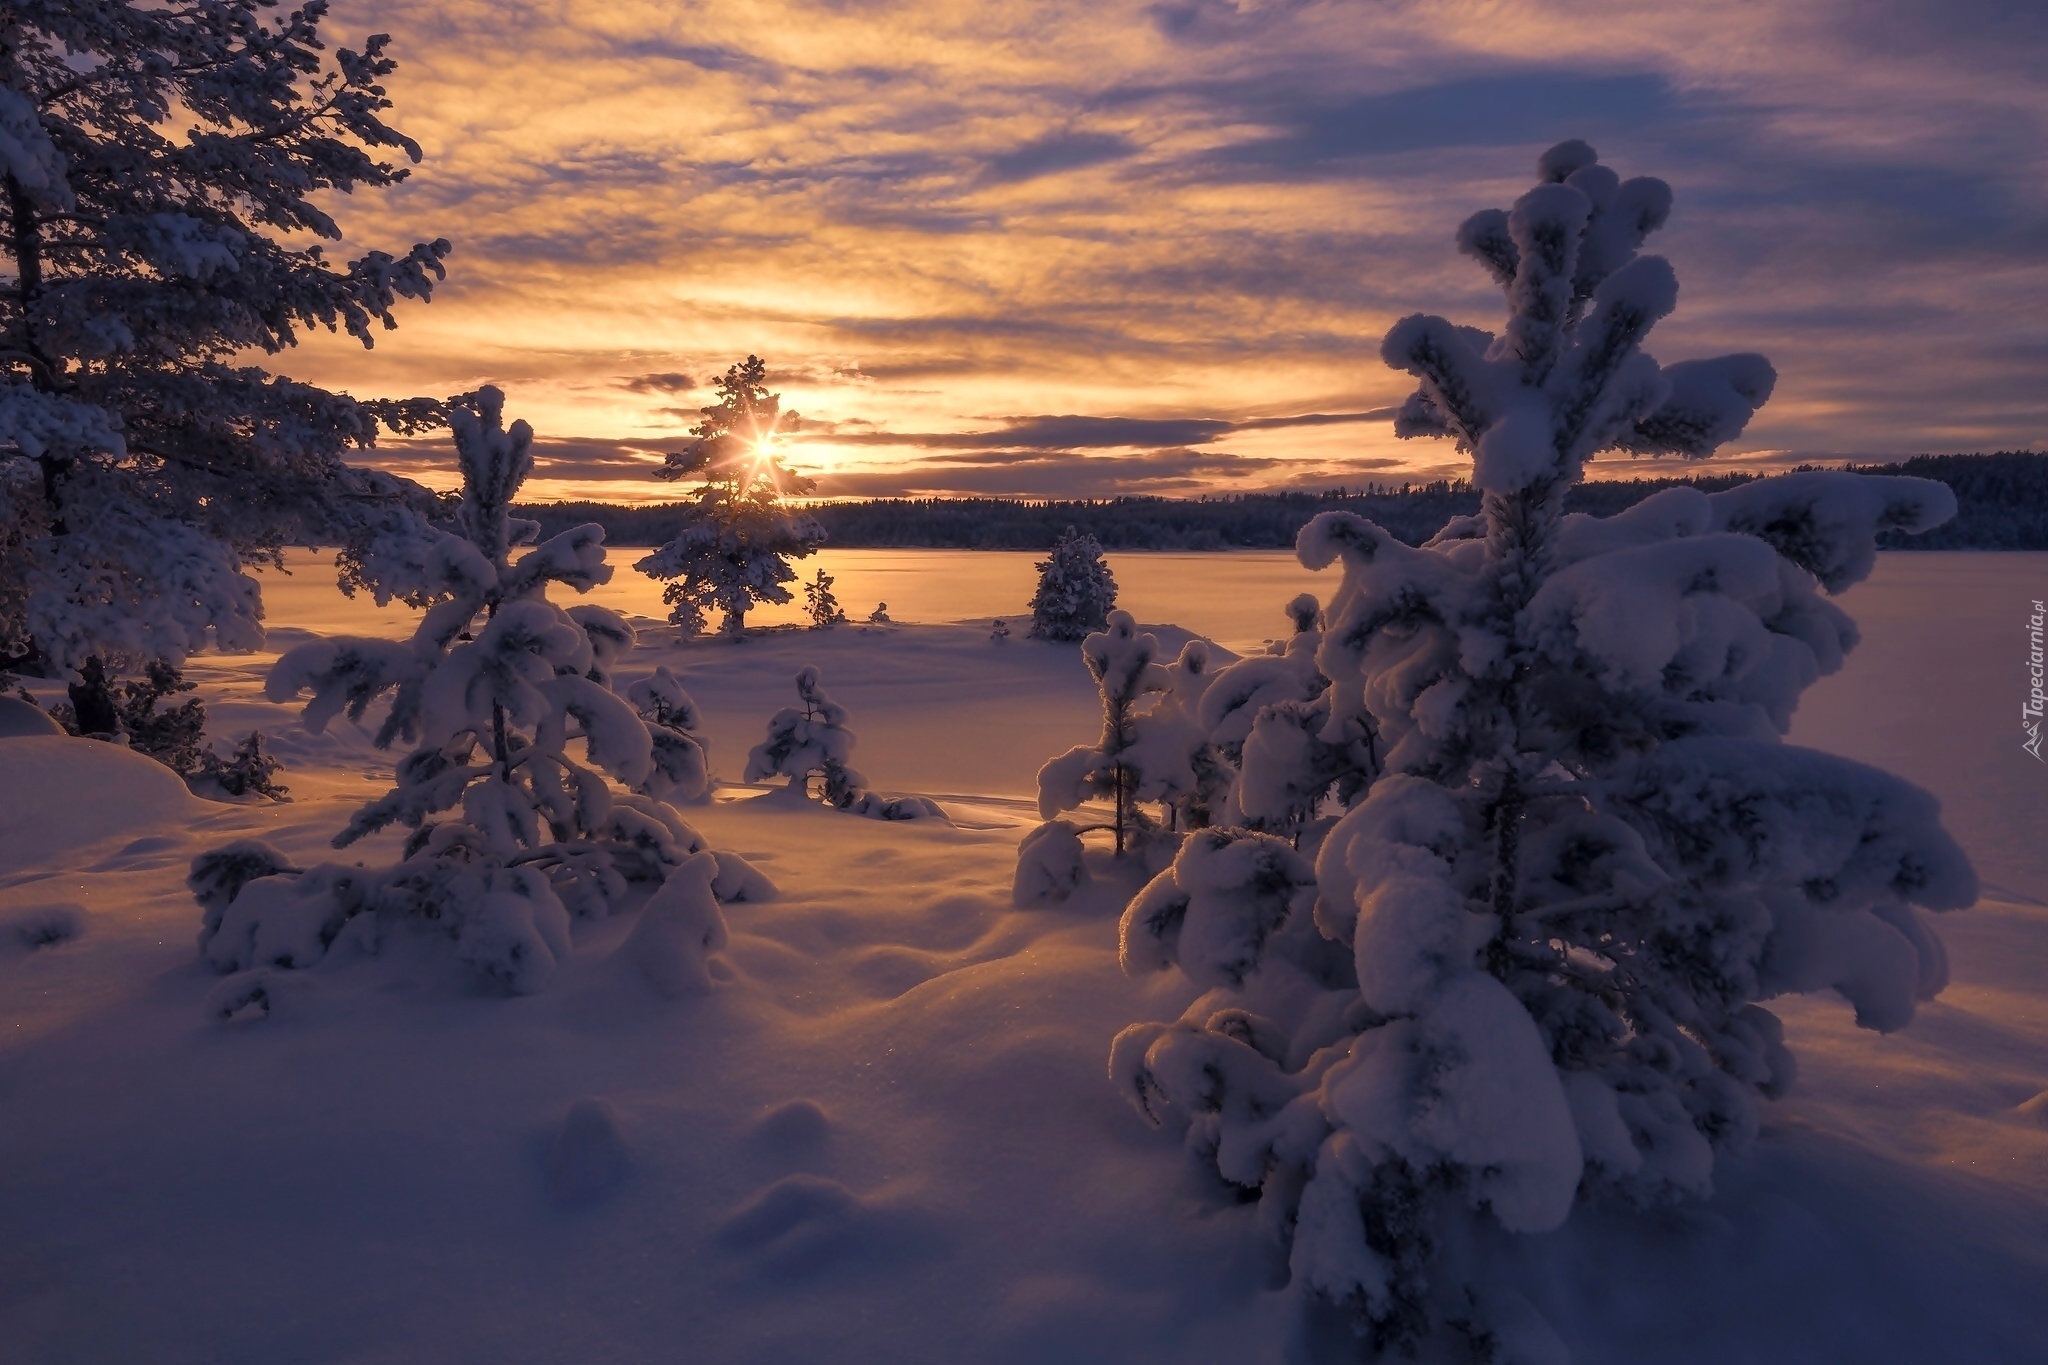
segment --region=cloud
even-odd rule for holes
[[[619,387],[638,393],[660,393],[675,394],[693,391],[698,387],[698,380],[685,372],[669,371],[622,377],[617,382]]]
[[[1233,432],[1391,420],[1393,408],[1363,412],[1272,417],[1235,421],[1202,417],[1150,418],[1087,416],[1070,414],[1008,417],[1001,427],[983,431],[951,432],[834,431],[822,438],[829,444],[903,446],[929,449],[1070,451],[1098,449],[1205,445]]]
[[[1098,498],[1141,495],[1172,496],[1251,491],[1270,488],[1354,486],[1385,477],[1402,467],[1400,460],[1371,458],[1313,463],[1178,448],[1119,455],[1031,452],[999,452],[970,457],[952,456],[919,460],[886,469],[826,473],[818,478],[818,495],[829,497],[911,497],[984,496],[1031,498]]]
[[[456,242],[449,283],[371,351],[320,336],[286,359],[287,372],[363,394],[453,393],[495,376],[537,428],[659,453],[641,434],[695,417],[657,375],[758,352],[818,440],[879,487],[889,476],[859,463],[900,459],[921,478],[1134,480],[1189,489],[1292,478],[1296,463],[1256,464],[1277,449],[1322,462],[1355,447],[1417,470],[1456,468],[1454,453],[1352,418],[1400,401],[1409,384],[1377,362],[1377,341],[1394,318],[1419,310],[1496,328],[1500,294],[1450,246],[1453,227],[1474,209],[1510,204],[1548,141],[1585,135],[1620,173],[1662,175],[1677,193],[1673,221],[1651,244],[1679,269],[1681,307],[1650,339],[1659,359],[1760,349],[1779,366],[1781,384],[1735,452],[2023,446],[2048,434],[2048,387],[2039,382],[2048,251],[2048,9],[2001,0],[1737,0],[1646,8],[1634,0],[1195,0],[964,10],[932,0],[684,7],[654,0],[350,0],[331,20],[336,43],[394,33],[391,124],[422,141],[428,158],[397,190],[336,201],[350,249],[390,249],[445,234]],[[551,458],[562,477],[623,488],[639,465],[567,442]],[[1102,464],[1172,450],[1255,462]]]
[[[1079,455],[1064,453],[1014,452],[962,459],[923,460],[884,470],[827,474],[818,479],[820,496],[866,497],[962,495],[1028,497],[1103,497],[1138,494],[1185,494],[1224,485],[1243,487],[1249,481],[1276,472],[1277,462],[1182,449],[1171,449],[1132,455]]]
[[[1541,69],[1502,71],[1360,97],[1333,104],[1300,102],[1298,95],[1270,110],[1282,131],[1223,146],[1202,159],[1217,175],[1253,179],[1357,173],[1346,166],[1352,159],[1451,147],[1538,147],[1573,136],[1593,136],[1618,128],[1636,128],[1674,118],[1678,110],[1665,77],[1655,73],[1606,74],[1581,70]],[[1261,87],[1253,103],[1272,95]]]
[[[991,183],[1012,183],[1030,180],[1061,172],[1089,167],[1129,157],[1137,151],[1136,144],[1119,134],[1078,131],[1068,131],[1045,136],[989,159],[982,179]]]

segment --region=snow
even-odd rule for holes
[[[1122,974],[1118,920],[1144,876],[1089,852],[1089,879],[1056,905],[1013,906],[1018,841],[1037,824],[1035,773],[1046,758],[1100,733],[1102,705],[1076,646],[988,639],[988,619],[1030,594],[1023,582],[947,621],[907,619],[886,631],[845,627],[679,645],[638,612],[642,643],[611,664],[622,692],[663,668],[694,703],[722,789],[684,814],[714,848],[736,851],[780,889],[724,899],[721,947],[697,891],[732,855],[683,864],[660,941],[628,950],[641,915],[574,923],[572,949],[539,995],[480,993],[445,956],[398,936],[376,955],[231,978],[233,1001],[195,950],[202,915],[183,882],[194,853],[259,838],[304,868],[335,857],[326,841],[392,774],[366,729],[338,715],[317,735],[262,690],[270,655],[197,655],[187,668],[222,732],[261,727],[288,768],[292,805],[204,803],[158,765],[112,746],[57,737],[0,738],[0,1360],[557,1361],[561,1360],[1249,1362],[1282,1360],[1287,1314],[1266,1283],[1257,1219],[1135,1115],[1105,1071],[1111,1039],[1133,1019],[1176,1019],[1203,989],[1177,973]],[[1775,1000],[1800,1072],[1749,1155],[1716,1163],[1714,1197],[1653,1213],[1581,1208],[1560,1227],[1472,1247],[1585,1365],[2030,1359],[2048,1327],[2048,1100],[2048,856],[2040,844],[2048,771],[2019,750],[2026,612],[2048,578],[2048,555],[1888,555],[1843,600],[1863,643],[1805,694],[1788,739],[1892,772],[1931,791],[1983,882],[1977,906],[1943,918],[1950,985],[1898,1033],[1874,1035],[1834,996]],[[941,799],[954,823],[866,821],[731,782],[795,674],[814,664],[859,726],[862,766],[882,787]],[[392,610],[386,631],[304,571],[269,607],[272,652],[345,633],[409,635],[414,613]],[[1170,659],[1205,602],[1241,592],[1242,556],[1178,562],[1185,612],[1166,597],[1132,604]],[[1547,1226],[1576,1153],[1558,1143],[1500,1174],[1483,1195],[1519,1227]],[[1504,1114],[1466,1114],[1446,1131],[1477,1143],[1507,1123],[1597,1134],[1604,1098],[1565,1087]],[[1373,856],[1422,876],[1432,820],[1422,808],[1391,815]],[[1334,582],[1302,572],[1258,605],[1276,635],[1291,592]],[[1304,1237],[1346,1210],[1326,1190],[1303,1199]],[[375,867],[395,859],[401,834],[386,830],[348,851]],[[1488,1007],[1477,998],[1430,1022],[1449,1043]],[[1593,1161],[1634,1153],[1618,1111]],[[1222,971],[1235,939],[1218,924],[1210,956]],[[1283,1110],[1262,1141],[1301,1141]]]
[[[199,823],[219,808],[192,796],[182,779],[161,764],[112,743],[73,744],[68,735],[8,737],[0,764],[0,869],[48,868],[82,846],[96,846],[121,836]]]

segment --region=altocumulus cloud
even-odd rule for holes
[[[1748,348],[1771,354],[1782,380],[1739,450],[1868,454],[2027,444],[2048,434],[2038,357],[2048,341],[2048,10],[2007,0],[1728,0],[1713,6],[1397,0],[1380,3],[957,4],[676,6],[653,0],[357,0],[336,18],[357,33],[396,33],[395,124],[424,143],[428,160],[398,194],[338,208],[354,239],[377,245],[445,233],[457,243],[450,289],[369,353],[320,342],[300,366],[365,393],[455,392],[496,376],[544,433],[586,433],[587,454],[560,454],[561,481],[624,482],[689,424],[686,389],[657,383],[760,352],[785,376],[785,398],[838,442],[830,477],[904,487],[1075,478],[1078,488],[1276,485],[1369,459],[1424,469],[1456,465],[1447,448],[1394,441],[1384,423],[1302,426],[1282,456],[1257,441],[1256,413],[1365,413],[1400,401],[1407,386],[1376,361],[1377,338],[1396,316],[1421,308],[1492,327],[1498,296],[1449,246],[1458,220],[1517,193],[1544,143],[1587,135],[1617,169],[1671,180],[1678,211],[1656,245],[1677,264],[1685,293],[1653,347],[1662,360]],[[988,413],[1201,413],[1197,416],[976,418]],[[1039,453],[1040,462],[932,460],[946,453]],[[601,456],[606,441],[644,458]]]

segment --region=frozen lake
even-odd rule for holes
[[[1288,630],[1282,606],[1302,590],[1327,596],[1337,580],[1335,571],[1313,575],[1285,550],[1218,553],[1131,552],[1108,557],[1119,586],[1118,604],[1146,624],[1173,623],[1242,653]],[[887,601],[891,618],[900,622],[943,623],[999,617],[1028,619],[1040,553],[1002,551],[826,549],[798,564],[805,581],[820,567],[834,578],[833,590],[851,619],[863,620],[878,602]],[[333,587],[332,551],[301,551],[288,554],[292,575],[261,575],[268,620],[278,624],[304,625],[317,620],[322,630],[409,635],[416,615],[401,606],[382,611],[366,600],[343,602]],[[613,551],[614,580],[580,600],[595,601],[627,614],[666,620],[661,584],[628,567],[646,551],[629,547]],[[800,592],[793,604],[749,613],[749,626],[803,623]]]
[[[1990,885],[2048,900],[2038,850],[2041,817],[2048,812],[2048,768],[2020,751],[2019,707],[2026,694],[2026,620],[2034,599],[2048,596],[2048,554],[1984,552],[1883,553],[1872,576],[1839,598],[1864,637],[1843,669],[1806,692],[1789,738],[1897,772],[1941,795],[1951,808],[1969,792],[1973,817],[1961,835]],[[1148,626],[1175,625],[1243,654],[1287,630],[1282,605],[1303,590],[1328,600],[1339,572],[1310,573],[1287,551],[1124,553],[1108,556],[1120,588],[1119,604]],[[929,625],[1007,617],[1022,636],[1039,556],[1025,551],[825,550],[802,563],[805,578],[822,565],[848,614],[857,621],[882,600],[896,622]],[[913,738],[937,707],[965,723],[987,699],[932,678],[912,712],[893,714],[888,694],[903,682],[879,659],[871,678],[846,678],[847,698],[869,717],[868,762],[904,782],[946,782],[939,772],[959,760]],[[262,574],[268,621],[323,633],[411,634],[417,615],[407,608],[344,600],[334,586],[330,551],[296,551],[290,575]],[[1092,725],[1092,699],[1077,697],[1009,717],[1014,743],[1005,780],[980,774],[991,790],[1026,790],[1037,763]],[[627,567],[642,550],[618,550],[614,580],[585,597],[634,617],[666,619],[660,584]],[[712,701],[713,727],[732,725],[731,744],[751,744],[759,705],[750,690],[746,713],[726,719]],[[794,625],[804,620],[795,604],[750,613],[749,625]],[[718,670],[720,656],[707,654],[691,667]]]

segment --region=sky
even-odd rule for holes
[[[1649,244],[1677,267],[1681,301],[1647,346],[1661,360],[1761,350],[1780,372],[1775,397],[1717,462],[1734,468],[1958,450],[2048,448],[2048,8],[2037,0],[1719,0],[1713,4],[1435,0],[1186,0],[1035,3],[568,0],[333,0],[333,38],[393,33],[392,121],[426,154],[403,187],[336,205],[351,247],[395,249],[440,235],[455,243],[446,285],[366,353],[346,338],[312,337],[282,368],[361,395],[452,394],[495,382],[540,435],[534,497],[638,502],[677,495],[650,474],[681,443],[724,366],[755,352],[801,420],[788,454],[830,496],[1209,494],[1445,477],[1467,468],[1447,441],[1394,439],[1388,412],[1413,386],[1377,358],[1386,326],[1414,310],[1497,329],[1501,294],[1451,240],[1468,213],[1513,202],[1551,142],[1583,136],[1620,175],[1660,175],[1676,192],[1672,220]],[[382,462],[431,479],[446,455],[395,441]],[[1606,457],[1595,475],[1666,474],[1670,464]]]

